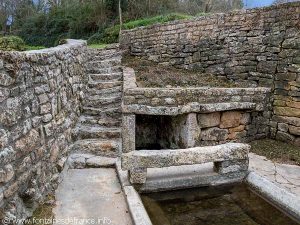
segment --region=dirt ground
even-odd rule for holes
[[[279,163],[291,164],[296,165],[300,165],[300,154],[299,147],[290,144],[275,140],[267,139],[263,139],[261,140],[257,140],[250,143],[251,147],[251,152],[255,153],[259,155],[264,156],[268,159]]]
[[[196,71],[182,69],[176,68],[172,66],[167,66],[159,64],[158,63],[142,59],[138,57],[128,55],[123,57],[122,65],[129,67],[134,68],[136,75],[137,83],[139,87],[223,87],[227,88],[234,87],[241,87],[241,85],[237,85],[223,77],[219,77],[212,74],[207,74]]]

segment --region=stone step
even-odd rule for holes
[[[120,107],[112,108],[105,110],[97,108],[89,107],[83,107],[83,113],[87,115],[91,115],[104,116],[115,118],[121,118],[122,114],[121,109],[121,105]]]
[[[88,67],[87,70],[88,73],[106,74],[109,73],[117,73],[122,71],[121,67],[119,66],[114,66],[112,67],[103,67],[105,68],[97,67]]]
[[[76,132],[74,134],[76,138],[77,136],[77,140],[86,139],[93,139],[97,138],[104,139],[108,139],[121,138],[121,128],[110,128],[102,126],[90,125],[86,125],[78,124],[74,131]]]
[[[113,157],[118,155],[121,150],[121,139],[116,139],[105,140],[97,139],[91,139],[79,140],[74,143],[71,148],[73,152],[77,153],[81,153],[97,155],[108,156]]]
[[[89,82],[88,84],[88,88],[104,89],[111,88],[115,87],[122,86],[122,82],[121,81],[113,82],[108,81],[104,82],[97,82],[93,81],[95,82]]]
[[[94,99],[98,100],[96,99],[109,98],[115,98],[121,100],[122,98],[122,92],[116,92],[108,93],[104,93],[96,94],[96,92],[90,93],[89,94],[89,89],[85,94],[85,99],[89,99],[94,100]]]
[[[111,73],[109,74],[89,74],[89,79],[95,81],[122,81],[123,77],[122,73]]]
[[[82,115],[79,119],[79,123],[84,124],[94,125],[94,124],[106,127],[120,127],[122,122],[121,118],[115,118],[100,116]]]
[[[121,57],[113,57],[115,58],[110,58],[102,60],[97,60],[93,59],[86,64],[88,68],[93,67],[100,68],[104,68],[117,66],[121,65]]]
[[[113,95],[114,94],[121,94],[122,96],[122,86],[117,86],[115,87],[103,89],[91,88],[91,87],[87,89],[88,95],[96,95],[103,97],[108,97]]]
[[[116,50],[109,50],[111,51],[107,51],[95,54],[94,56],[93,54],[93,60],[95,61],[99,61],[111,58],[120,57],[121,57],[121,52],[120,52]]]
[[[85,101],[88,102],[98,102],[100,106],[101,105],[104,105],[112,103],[116,103],[121,102],[121,97],[119,96],[105,97],[94,95],[93,96],[89,95],[90,96],[86,96]]]
[[[86,107],[93,107],[95,108],[104,111],[102,110],[107,110],[113,108],[121,107],[121,100],[109,103],[110,102],[104,103],[103,103],[100,101],[94,100],[96,101],[90,101],[86,100],[83,102],[83,106]]]

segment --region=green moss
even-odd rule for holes
[[[52,224],[51,220],[52,221],[54,217],[54,215],[52,211],[54,206],[55,199],[53,195],[48,195],[50,196],[47,196],[45,203],[41,205],[34,211],[32,216],[28,219],[26,224],[30,224],[35,225],[39,224],[40,225],[46,225],[46,224],[50,225]]]
[[[271,160],[287,163],[300,165],[300,150],[298,146],[295,146],[290,144],[275,140],[268,139],[265,139],[261,140],[257,140],[250,143],[250,144],[252,148],[252,152],[266,157]]]
[[[107,44],[91,44],[87,46],[90,48],[95,49],[102,49],[108,46]]]
[[[25,47],[25,43],[22,38],[15,36],[2,36],[4,37],[0,37],[0,50],[7,51],[22,51],[26,49]]]

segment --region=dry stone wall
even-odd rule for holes
[[[122,31],[120,43],[123,49],[127,49],[130,54],[138,56],[164,64],[169,64],[188,69],[194,69],[224,77],[239,83],[246,83],[254,87],[261,86],[272,88],[272,94],[270,100],[271,108],[261,120],[265,119],[271,131],[270,136],[274,138],[300,145],[300,88],[300,11],[300,2],[295,2],[265,8],[234,12],[226,14],[218,14],[187,20],[179,21]],[[135,98],[125,99],[125,101],[138,101],[139,95]],[[146,101],[141,98],[139,101]]]
[[[0,218],[7,217],[13,224],[15,219],[26,218],[34,208],[36,203],[42,200],[44,196],[54,188],[58,181],[59,173],[62,168],[68,152],[68,146],[71,141],[71,131],[78,119],[80,103],[80,94],[83,87],[82,80],[84,76],[84,66],[86,50],[86,45],[84,41],[69,40],[67,44],[44,50],[24,52],[0,52]]]

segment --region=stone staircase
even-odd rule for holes
[[[123,76],[121,66],[121,54],[117,44],[104,49],[89,49],[90,60],[87,64],[87,74],[88,78],[85,96],[82,105],[82,112],[77,125],[74,131],[74,136],[76,141],[72,147],[73,152],[82,153],[107,156],[115,156],[119,153],[121,146],[121,125],[122,119],[121,106],[122,92]]]

